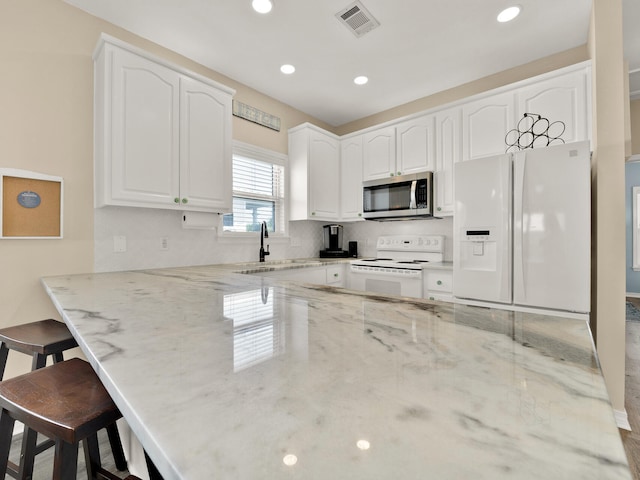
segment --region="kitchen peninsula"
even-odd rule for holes
[[[246,267],[223,265],[49,277],[41,282],[126,419],[165,479],[417,479],[529,479],[554,478],[631,479],[630,473],[587,325],[583,321],[356,292],[325,286],[298,284],[236,273]]]

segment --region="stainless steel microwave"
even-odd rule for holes
[[[433,215],[432,207],[433,195],[433,172],[424,172],[415,174],[395,176],[389,178],[367,181],[363,182],[363,218],[370,220],[400,220],[429,217]]]

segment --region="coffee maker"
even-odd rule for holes
[[[323,243],[324,249],[320,251],[320,258],[345,258],[349,256],[349,251],[342,250],[343,234],[343,226],[336,224],[323,225]]]

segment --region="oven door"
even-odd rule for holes
[[[385,268],[351,265],[349,283],[350,288],[354,290],[400,296],[419,298],[423,298],[423,281],[422,270],[412,270],[397,268]]]

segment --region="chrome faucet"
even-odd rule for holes
[[[259,257],[259,261],[261,262],[265,262],[265,256],[270,254],[269,249],[269,245],[267,245],[267,248],[265,252],[264,245],[264,238],[268,238],[268,234],[267,225],[266,221],[263,221],[261,225],[260,248]]]

